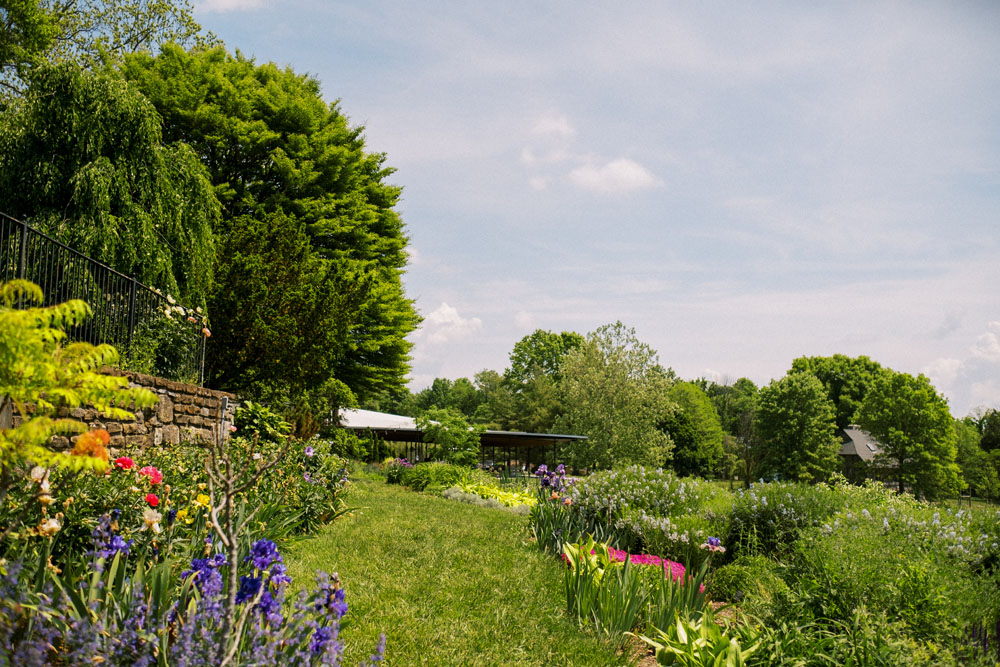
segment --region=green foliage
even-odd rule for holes
[[[40,466],[59,466],[77,470],[84,468],[104,469],[108,457],[82,456],[49,450],[49,441],[53,435],[83,433],[88,429],[81,422],[61,416],[63,410],[90,404],[107,417],[130,420],[134,415],[120,406],[149,407],[157,401],[155,395],[144,389],[128,389],[128,379],[100,374],[102,366],[117,361],[117,352],[108,345],[94,346],[84,343],[63,344],[66,327],[82,323],[91,312],[83,301],[74,300],[58,305],[20,309],[13,307],[18,303],[40,303],[43,295],[37,286],[23,281],[13,281],[0,286],[0,409],[10,404],[22,420],[18,427],[0,430],[0,494],[13,482],[12,476],[16,467],[30,462]]]
[[[654,628],[655,637],[639,636],[643,641],[655,651],[658,665],[676,665],[688,667],[709,667],[720,665],[743,667],[758,648],[758,644],[754,643],[741,645],[738,637],[731,634],[729,630],[717,624],[709,613],[695,618],[678,616],[673,623],[667,625],[666,629]]]
[[[959,468],[955,461],[957,453],[955,427],[945,398],[936,391],[924,375],[914,376],[904,373],[886,373],[879,377],[866,397],[858,415],[859,424],[880,444],[882,451],[876,456],[875,463],[883,468],[898,483],[900,492],[908,488],[915,494],[930,498],[947,497],[956,494],[960,487]]]
[[[751,489],[738,491],[733,505],[729,532],[725,541],[730,559],[745,556],[783,557],[791,551],[804,530],[819,525],[829,517],[844,507],[847,501],[846,495],[832,487],[822,484],[813,486],[801,484],[770,483],[766,484],[755,484]]]
[[[852,358],[839,354],[828,357],[800,357],[793,360],[789,374],[798,373],[807,373],[816,377],[823,385],[836,412],[836,428],[846,428],[857,421],[857,413],[866,395],[880,376],[889,371],[876,362],[865,356]]]
[[[58,32],[55,17],[52,13],[48,12],[41,0],[7,0],[3,7],[3,28],[0,32],[0,85],[17,90],[16,81],[25,75],[29,67],[38,61],[41,55],[47,51]]]
[[[679,475],[696,475],[706,477],[713,472],[723,456],[722,439],[723,434],[719,418],[711,401],[705,392],[695,384],[687,382],[675,382],[668,392],[669,398],[677,404],[677,410],[662,423],[661,428],[669,434],[674,444],[672,467]]]
[[[234,424],[237,433],[244,438],[253,439],[276,444],[282,443],[288,435],[291,427],[281,416],[265,406],[251,401],[244,401],[234,413]]]
[[[760,391],[760,401],[756,417],[757,436],[762,453],[759,469],[755,474],[780,477],[789,480],[811,482],[827,480],[840,464],[839,455],[840,443],[835,434],[835,416],[832,404],[819,380],[807,373],[793,373],[774,381]]]
[[[420,463],[403,471],[401,477],[401,484],[409,487],[415,491],[431,490],[437,488],[438,492],[464,481],[480,481],[485,482],[492,479],[488,474],[480,470],[471,469],[463,466],[437,462],[435,463]]]
[[[212,386],[259,394],[268,387],[291,387],[291,394],[335,377],[361,400],[401,387],[408,369],[409,342],[405,338],[419,323],[411,302],[404,296],[401,278],[406,261],[404,227],[395,208],[401,189],[386,182],[393,170],[384,167],[385,155],[365,152],[362,128],[352,127],[336,105],[324,103],[316,79],[214,48],[189,51],[168,44],[157,57],[139,53],[125,57],[119,67],[121,74],[150,100],[163,119],[165,139],[187,143],[201,156],[224,212],[217,231],[226,241],[219,254],[219,274],[210,305],[215,324],[208,351]]]
[[[670,412],[673,406],[667,394],[670,384],[669,374],[658,364],[656,352],[636,338],[635,331],[619,323],[606,325],[589,334],[584,344],[566,355],[561,366],[563,399],[566,411],[555,427],[561,432],[587,435],[589,440],[574,445],[572,461],[576,467],[609,468],[613,465],[643,464],[658,465],[666,461],[672,448],[669,436],[656,427]]]
[[[165,143],[161,136],[161,121],[154,107],[133,87],[113,75],[88,73],[70,64],[38,68],[25,98],[0,115],[0,182],[6,213],[25,219],[41,231],[147,285],[171,293],[187,304],[202,306],[213,276],[213,226],[219,217],[219,207],[206,173],[194,151],[181,144]]]
[[[536,376],[545,375],[558,382],[561,376],[560,368],[567,354],[581,347],[586,339],[578,333],[565,331],[558,334],[539,329],[517,341],[509,357],[511,366],[505,373],[505,378],[513,387],[520,387]]]
[[[768,558],[760,556],[743,556],[731,563],[722,566],[715,570],[711,577],[708,592],[714,600],[727,601],[739,604],[743,612],[758,616],[767,615],[777,599],[787,593],[788,587],[778,573],[778,566],[776,562]]]
[[[423,432],[424,440],[434,445],[429,449],[429,458],[461,466],[473,466],[479,460],[481,427],[470,426],[466,420],[453,411],[445,409],[430,409],[416,420],[417,427]]]
[[[128,350],[127,358],[122,361],[121,368],[128,370],[195,385],[200,383],[200,344],[208,324],[207,319],[198,309],[188,309],[178,304],[166,305],[162,311],[158,309],[137,323]]]

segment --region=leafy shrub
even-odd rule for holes
[[[440,493],[445,489],[455,485],[461,481],[476,481],[485,482],[491,479],[489,475],[483,471],[446,463],[434,462],[430,463],[420,463],[403,471],[400,478],[400,483],[411,488],[416,491],[424,491]]]
[[[759,643],[748,643],[744,638],[744,644],[726,628],[716,624],[709,613],[694,618],[680,615],[665,628],[653,628],[653,637],[639,636],[642,640],[654,650],[658,664],[691,667],[707,667],[721,665],[736,667],[743,667],[758,649]]]
[[[285,440],[291,429],[291,425],[278,414],[264,405],[250,401],[245,401],[234,413],[234,424],[237,433],[241,436],[251,440],[255,438],[265,442],[274,443],[279,443]]]
[[[708,589],[711,596],[715,600],[739,603],[744,612],[756,615],[767,615],[775,598],[787,593],[788,587],[778,573],[776,563],[764,557],[756,556],[744,556],[731,563],[720,567],[712,574]]]
[[[508,511],[525,516],[529,515],[530,509],[529,505],[523,504],[507,506],[495,498],[485,498],[476,493],[471,493],[463,491],[459,486],[453,486],[443,491],[442,496],[448,499],[493,509],[499,509]]]
[[[804,529],[818,525],[845,506],[848,498],[835,488],[825,484],[812,485],[785,483],[754,484],[749,490],[741,490],[734,500],[729,533],[726,540],[731,558],[747,555],[759,555],[780,558],[790,551]]]

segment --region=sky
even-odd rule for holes
[[[927,374],[958,417],[980,406],[1000,406],[1000,2],[716,3],[692,2],[422,2],[306,0],[195,0],[196,18],[235,51],[312,75],[353,124],[363,126],[368,150],[385,153],[391,182],[404,188],[399,210],[411,242],[405,287],[425,320],[413,336],[411,389],[420,390],[437,377],[469,377],[486,368],[503,371],[515,341],[537,329],[586,333],[620,319],[681,377],[732,380],[745,376],[760,384],[782,376],[798,356],[866,355],[898,371]]]

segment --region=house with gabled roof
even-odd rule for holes
[[[858,483],[869,477],[877,477],[873,473],[873,463],[876,457],[882,450],[880,444],[867,432],[863,430],[857,425],[852,424],[843,429],[838,429],[837,434],[841,439],[841,448],[839,453],[842,458],[844,475],[852,482]]]

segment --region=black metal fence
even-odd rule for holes
[[[42,288],[45,304],[55,304],[71,299],[81,299],[91,307],[94,315],[81,325],[67,330],[69,339],[97,344],[107,343],[117,348],[126,367],[181,381],[203,383],[205,340],[200,328],[186,325],[185,319],[166,296],[32,228],[26,223],[0,212],[0,283],[17,278],[31,281]]]

